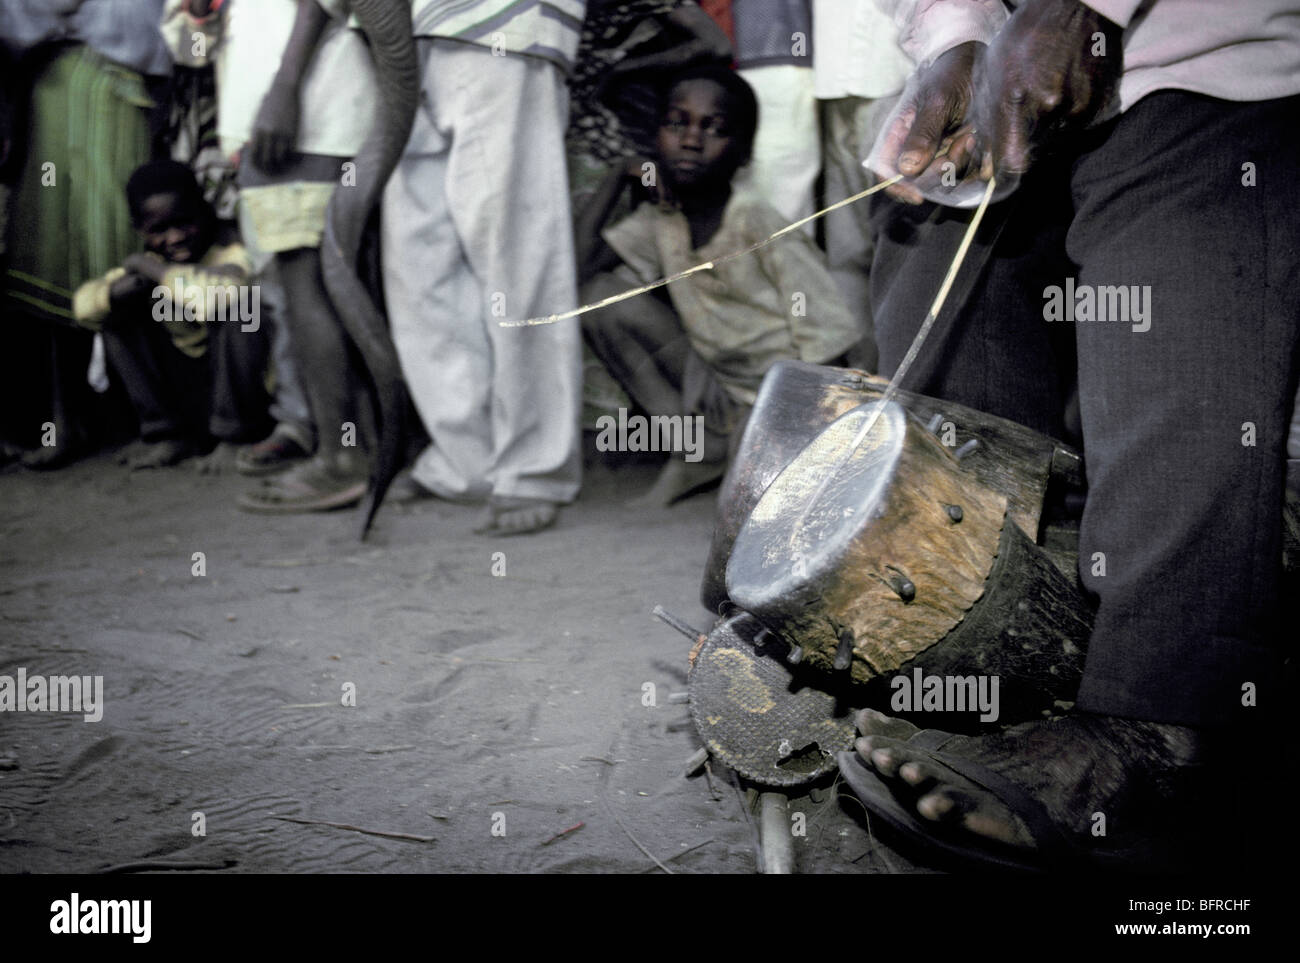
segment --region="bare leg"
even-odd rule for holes
[[[679,319],[668,304],[654,297],[642,296],[584,315],[584,332],[591,347],[642,410],[654,415],[679,415],[687,418],[700,413],[687,398],[687,382],[710,380],[705,363],[695,355]],[[702,457],[696,462],[675,455],[668,460],[654,486],[636,501],[643,504],[667,505],[720,479],[725,472],[729,435],[706,414]],[[598,300],[625,289],[624,282],[609,274],[595,276],[582,291],[582,301]],[[720,392],[720,385],[691,386],[692,396]]]
[[[362,435],[356,385],[344,329],[324,289],[318,249],[304,248],[277,254],[277,267],[286,297],[284,320],[289,326],[292,345],[317,428],[317,448],[315,456],[265,483],[239,500],[242,507],[255,511],[288,512],[320,510],[354,504],[364,495],[368,470],[367,458],[358,447]]]

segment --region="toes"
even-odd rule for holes
[[[897,778],[899,767],[907,761],[907,757],[899,751],[893,740],[876,736],[859,738],[855,744],[858,754],[881,775],[890,778]]]
[[[495,536],[509,536],[536,532],[551,526],[558,518],[558,507],[552,503],[502,499],[494,504],[490,503],[474,529],[474,533]]]
[[[896,739],[906,740],[919,731],[918,727],[909,722],[886,715],[873,709],[863,709],[856,718],[856,725],[859,732],[864,736],[884,736]]]
[[[947,785],[937,785],[921,796],[916,803],[916,810],[920,816],[932,822],[958,825],[966,832],[992,842],[1028,850],[1035,848],[1033,839],[1022,821],[993,796],[982,791],[972,791]]]
[[[898,767],[898,775],[906,784],[918,791],[924,791],[941,782],[941,777],[923,762],[910,759]]]
[[[1033,839],[1023,822],[1010,811],[991,798],[981,799],[977,805],[970,805],[962,815],[961,824],[965,830],[977,836],[1010,846],[1030,850],[1036,848]]]
[[[917,801],[916,808],[918,813],[924,818],[933,822],[950,822],[961,818],[966,814],[964,802],[959,796],[942,787],[940,789],[925,794]]]
[[[539,506],[535,508],[506,512],[498,516],[493,534],[499,536],[517,535],[539,531],[548,527],[554,523],[558,514],[553,506]]]

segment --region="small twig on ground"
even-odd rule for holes
[[[715,841],[715,839],[711,838],[693,846],[689,847],[674,855],[666,858],[665,862],[672,862],[682,857]],[[662,867],[657,865],[653,865],[642,869],[639,873],[643,874],[651,872]]]
[[[594,756],[582,756],[579,761],[588,761],[604,763],[604,764],[612,766],[623,762],[626,760],[612,760],[607,758]]]
[[[672,875],[673,871],[645,847],[631,832],[605,796],[601,794],[600,798],[608,811],[628,837],[646,857],[650,859],[661,869],[666,873]]]
[[[273,819],[307,825],[317,825],[381,837],[422,842],[436,842],[436,837],[369,829],[349,824],[307,818],[284,816],[272,816]]]
[[[296,709],[313,708],[330,707],[336,704],[332,701],[313,703],[303,704],[292,704],[282,705],[280,709]]]
[[[547,846],[554,842],[571,834],[581,829],[585,826],[585,822],[580,822],[572,826],[558,832],[542,842],[540,846]]]
[[[889,873],[896,874],[900,871],[892,865],[885,850],[886,848],[875,839],[871,826],[871,813],[864,803],[852,792],[842,792],[830,798],[835,799],[850,799],[861,808],[864,815],[870,848],[851,862],[855,863],[874,850],[880,857]]]
[[[470,658],[447,653],[437,653],[427,652],[421,653],[421,657],[440,658],[459,664],[465,663],[472,664],[508,664],[539,663],[543,660],[528,658],[496,658],[492,657]]]
[[[100,874],[111,874],[154,871],[196,871],[225,869],[237,865],[237,860],[230,858],[211,861],[186,861],[146,860],[114,864],[97,871]]]
[[[196,641],[202,642],[206,640],[199,634],[183,627],[177,626],[173,630]]]
[[[358,750],[370,754],[384,754],[394,752],[413,750],[418,747],[414,745],[401,745],[374,747],[366,747],[350,745],[329,745],[310,744],[290,747],[292,748],[307,751],[337,751]]]

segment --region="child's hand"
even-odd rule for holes
[[[135,274],[155,284],[162,284],[168,266],[164,260],[152,253],[133,253],[126,258],[123,265],[128,274]]]
[[[128,269],[128,273],[115,281],[110,286],[109,293],[110,303],[117,307],[121,302],[133,300],[140,297],[153,288],[156,284],[151,279]]]

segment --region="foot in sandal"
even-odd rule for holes
[[[856,753],[841,753],[841,773],[869,811],[921,847],[962,861],[1023,871],[1082,866],[1120,866],[1152,859],[1164,832],[1174,820],[1175,799],[1186,799],[1187,782],[1199,772],[1200,742],[1194,731],[1183,727],[1084,714],[1021,724],[988,736],[963,736],[922,729],[870,709],[859,714]]]
[[[246,493],[238,499],[238,507],[251,512],[273,514],[299,513],[330,510],[354,505],[363,498],[368,486],[368,466],[365,459],[353,450],[345,449],[329,454],[319,454],[279,475],[263,481],[260,486]]]

